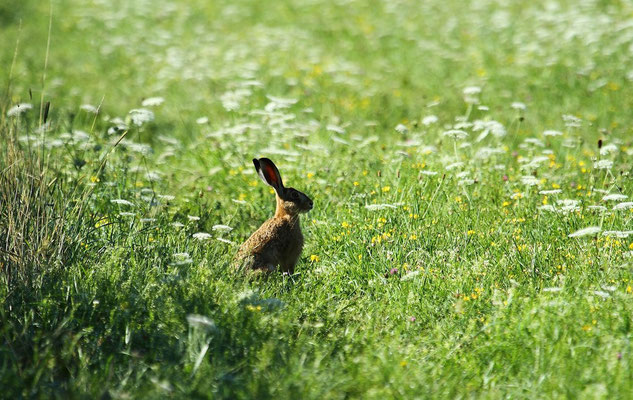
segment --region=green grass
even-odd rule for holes
[[[632,314],[633,310],[633,212],[630,206],[633,145],[632,87],[633,7],[626,2],[586,1],[499,2],[491,1],[197,1],[190,2],[31,0],[0,4],[0,264],[0,385],[6,398],[632,398],[633,390]],[[301,219],[306,243],[296,275],[252,279],[232,272],[231,261],[240,243],[273,213],[274,197],[256,175],[250,159],[264,155],[276,161],[285,183],[309,194],[316,207]],[[135,125],[133,109],[151,109],[153,120]],[[568,235],[594,225],[602,232],[576,238]],[[471,103],[463,90],[474,85],[482,90]],[[457,141],[444,133],[455,128],[469,135]],[[33,108],[16,116],[14,105],[28,102]],[[143,100],[162,97],[162,104],[142,106]],[[624,194],[628,199],[604,200],[606,194]],[[205,241],[193,237],[199,231],[212,235]],[[214,225],[230,225],[228,233]]]

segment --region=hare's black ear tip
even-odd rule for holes
[[[253,158],[252,160],[255,167],[255,168],[259,168],[260,166],[259,160],[257,158]]]

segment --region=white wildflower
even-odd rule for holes
[[[135,205],[131,202],[127,200],[121,199],[111,199],[110,202],[115,204],[122,205],[130,206],[134,206]]]
[[[633,234],[633,231],[603,231],[601,236],[608,236],[620,238],[626,238],[629,236]]]
[[[294,104],[298,102],[298,100],[297,99],[289,98],[285,98],[268,95],[265,96],[272,102],[277,104],[278,105],[289,106]]]
[[[230,232],[233,228],[229,226],[225,225],[214,225],[212,228],[213,231],[228,232]]]
[[[197,232],[192,235],[192,237],[201,241],[210,239],[213,236],[208,233],[204,232]]]
[[[559,194],[563,191],[560,189],[554,189],[552,190],[543,190],[539,192],[539,194],[544,195],[550,195]]]
[[[414,139],[409,139],[405,141],[401,143],[400,142],[400,146],[405,147],[418,147],[423,144],[418,140]],[[359,138],[353,137],[355,139],[360,140],[363,138]],[[406,151],[405,154],[407,154]]]
[[[94,114],[98,114],[99,111],[98,108],[92,105],[88,104],[84,104],[80,106],[80,109],[86,112]]]
[[[557,204],[563,206],[577,206],[579,203],[579,201],[574,199],[560,199],[562,200],[557,200]]]
[[[142,106],[144,107],[160,106],[165,100],[163,97],[149,97],[142,101]]]
[[[468,86],[470,87],[465,87],[463,90],[463,94],[466,95],[476,95],[480,94],[482,90],[480,87],[476,86]]]
[[[563,199],[561,200],[557,200],[557,205],[561,206],[560,211],[564,213],[569,213],[573,212],[578,211],[580,210],[579,203],[581,203],[577,200],[569,199]]]
[[[224,108],[228,111],[237,111],[240,107],[240,103],[246,99],[252,94],[251,90],[244,88],[233,91],[228,91],[224,93],[220,96],[220,100]]]
[[[530,162],[526,164],[524,168],[527,169],[536,169],[541,165],[549,160],[549,158],[545,156],[537,156],[528,161]]]
[[[633,208],[633,202],[623,202],[618,204],[613,207],[613,210],[627,210]]]
[[[473,132],[483,131],[477,138],[476,141],[478,142],[482,140],[487,137],[490,132],[496,137],[501,137],[505,136],[507,132],[504,126],[500,122],[493,120],[484,121],[482,120],[475,120],[473,123]]]
[[[540,181],[535,177],[531,175],[526,175],[528,176],[523,176],[521,177],[521,181],[524,185],[531,186],[535,186],[539,185]]]
[[[397,208],[396,206],[389,204],[373,204],[369,205],[366,205],[365,208],[370,211],[382,210],[387,209],[393,209]]]
[[[572,115],[563,115],[562,117],[566,126],[569,127],[580,127],[581,125],[582,120]]]
[[[470,121],[462,120],[466,117],[460,116],[458,116],[454,118],[456,119],[454,120],[458,121],[453,127],[453,129],[462,129],[460,130],[468,129],[472,127],[473,127],[473,122],[468,122]]]
[[[348,141],[337,136],[333,135],[331,136],[331,140],[337,143],[338,143],[349,146],[350,144]]]
[[[612,194],[609,194],[603,197],[602,200],[603,201],[620,201],[625,200],[629,197],[628,196],[621,194],[616,193]]]
[[[444,136],[449,137],[455,140],[461,140],[465,139],[469,136],[468,133],[462,130],[456,129],[452,129],[444,132],[443,133]]]
[[[482,159],[486,160],[488,159],[495,154],[502,154],[505,152],[503,148],[499,147],[494,148],[488,147],[481,147],[477,152],[476,157]]]
[[[569,213],[581,211],[581,208],[578,206],[573,205],[570,205],[566,206],[562,206],[559,211],[562,213],[567,214]]]
[[[545,130],[543,133],[544,136],[561,136],[564,134],[560,131],[554,130]]]
[[[422,124],[426,126],[428,126],[438,122],[438,117],[434,115],[430,115],[425,117],[422,119]]]
[[[470,171],[463,171],[461,172],[460,172],[455,175],[457,177],[455,178],[462,179],[468,177],[470,175]]]
[[[404,124],[398,124],[395,128],[396,131],[401,134],[405,134],[408,133],[409,130],[408,129]]]
[[[593,227],[588,227],[577,231],[568,235],[568,237],[578,237],[591,236],[596,234],[600,232],[602,228],[595,226],[591,226]]]
[[[125,141],[124,144],[126,147],[130,149],[130,151],[138,153],[144,155],[148,155],[153,152],[152,151],[152,147],[147,144],[143,143],[137,143],[130,141]]]
[[[610,144],[605,145],[600,149],[600,153],[603,157],[604,156],[611,154],[615,154],[618,153],[619,149],[618,148],[615,144],[610,143]]]
[[[524,140],[524,144],[525,143],[540,147],[545,147],[545,144],[540,140],[536,138],[527,138]]]
[[[465,88],[464,87],[463,92],[464,100],[466,103],[475,104],[479,103],[479,96],[481,92],[481,88],[477,86],[470,86]]]
[[[174,262],[170,265],[180,266],[187,265],[193,263],[193,260],[189,254],[190,253],[184,252],[180,252],[182,253],[175,253],[171,256],[174,258]]]
[[[345,129],[339,126],[331,124],[329,124],[326,126],[326,130],[337,133],[342,134],[346,133],[345,132]]]
[[[421,271],[420,270],[416,270],[411,272],[410,272],[402,276],[400,280],[403,281],[411,280],[420,275]]]
[[[196,119],[196,123],[201,125],[203,124],[207,124],[209,121],[208,117],[201,117]]]
[[[72,139],[75,141],[86,141],[90,139],[90,135],[86,132],[81,130],[73,130],[72,135]]]
[[[149,110],[145,109],[133,109],[129,111],[129,116],[133,124],[138,125],[136,126],[141,126],[145,123],[153,121],[155,117],[153,112]]]
[[[200,217],[196,216],[187,215],[188,220],[191,221],[196,221],[200,220]]]
[[[605,299],[610,297],[610,294],[608,292],[597,290],[593,291],[593,293],[600,297],[605,298]]]
[[[290,157],[300,157],[301,153],[295,151],[283,149],[281,148],[271,147],[267,147],[269,148],[261,149],[261,153],[268,154],[280,155]]]
[[[562,288],[558,287],[546,287],[548,288],[543,288],[542,292],[551,292],[553,293],[562,291]]]
[[[520,102],[513,102],[510,107],[516,110],[526,110],[526,106],[524,103]]]
[[[465,164],[462,162],[457,162],[450,164],[445,167],[446,170],[451,170],[462,167]]]
[[[595,162],[593,166],[597,169],[611,169],[613,166],[613,161],[609,160],[600,160],[596,162]]]
[[[33,108],[32,104],[26,103],[19,103],[14,106],[8,110],[7,115],[7,116],[12,117],[18,116],[23,113]]]
[[[149,171],[151,172],[147,172],[145,176],[148,181],[156,182],[161,180],[161,177],[159,173],[155,171]]]

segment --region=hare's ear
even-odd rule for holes
[[[274,188],[279,195],[284,188],[281,176],[276,166],[270,159],[266,158],[261,158],[259,159],[253,159],[254,166],[261,179],[267,184]]]

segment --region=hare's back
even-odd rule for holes
[[[263,252],[268,252],[279,246],[278,245],[279,239],[284,236],[284,232],[286,229],[281,221],[273,218],[266,221],[262,224],[258,230],[256,230],[242,246],[243,250],[250,252],[262,253]]]

